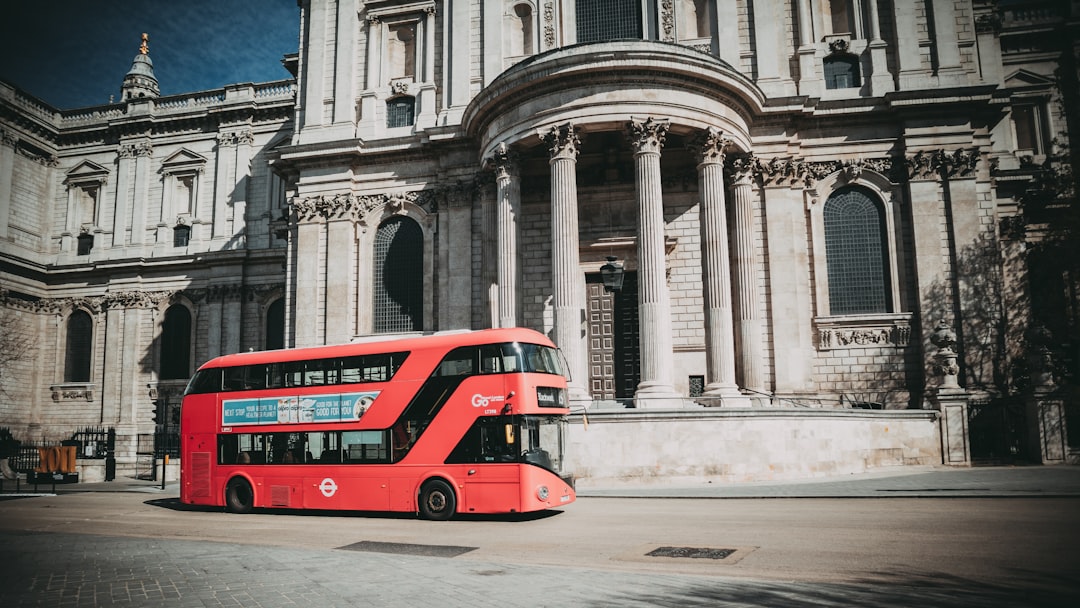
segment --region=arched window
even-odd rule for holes
[[[399,96],[387,100],[387,127],[391,128],[412,126],[414,124],[415,110],[415,98],[408,96]]]
[[[883,208],[863,188],[853,187],[840,190],[830,196],[824,206],[823,212],[829,293],[829,309],[831,315],[882,313],[890,312],[888,293],[889,276],[886,249],[885,221]]]
[[[184,379],[190,377],[191,331],[191,314],[185,306],[175,303],[166,310],[162,327],[160,359],[161,363],[160,378],[164,380],[171,379]]]
[[[859,62],[857,57],[847,54],[834,54],[825,58],[823,64],[826,89],[856,88],[861,86]]]
[[[577,0],[575,4],[576,10],[576,28],[577,42],[582,43],[624,39],[643,39],[642,13],[640,0]]]
[[[65,362],[64,371],[64,382],[89,383],[91,376],[93,325],[91,317],[86,311],[78,310],[71,314],[67,322]]]
[[[266,312],[265,325],[265,348],[269,350],[274,349],[281,349],[285,347],[284,340],[285,310],[284,299],[280,298],[271,303]]]
[[[410,218],[397,217],[380,225],[375,237],[374,258],[374,333],[388,333],[418,331],[423,328],[424,276],[423,251],[423,233],[418,224]]]

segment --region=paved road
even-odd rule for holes
[[[1080,606],[1077,514],[1080,510],[1080,477],[1073,469],[1029,468],[963,472],[931,470],[802,484],[756,484],[754,499],[687,498],[676,500],[640,497],[661,488],[641,488],[636,497],[586,496],[561,512],[515,521],[498,518],[469,518],[448,522],[422,522],[410,517],[363,514],[304,514],[276,511],[240,516],[180,506],[171,483],[163,493],[157,485],[123,479],[93,491],[65,492],[59,496],[0,500],[0,606],[416,606],[688,606]],[[793,497],[823,484],[842,484],[851,495],[882,495],[873,489],[909,487],[933,497],[964,484],[969,496],[932,499],[888,496],[883,500],[846,500]],[[645,556],[660,546],[735,549],[724,559]],[[992,481],[1007,499],[979,497]],[[674,497],[690,488],[665,488]],[[770,494],[790,500],[761,500]]]

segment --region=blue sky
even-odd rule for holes
[[[119,100],[122,81],[138,51],[143,31],[149,34],[149,50],[162,96],[218,88],[231,83],[272,81],[291,77],[279,62],[283,55],[298,51],[300,9],[293,0],[1,0],[0,16],[0,77],[59,109],[68,109],[109,103],[110,94]]]

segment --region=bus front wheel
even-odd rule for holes
[[[444,481],[436,479],[428,482],[423,485],[420,492],[420,503],[419,507],[422,518],[430,520],[446,520],[454,515],[456,508],[456,499],[452,488]]]
[[[238,477],[230,480],[226,488],[226,493],[225,500],[227,510],[232,513],[243,514],[249,513],[253,510],[254,497],[251,485],[244,479]]]

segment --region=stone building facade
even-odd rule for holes
[[[961,402],[1003,394],[1010,361],[1024,357],[1021,337],[1032,322],[1021,239],[1006,227],[1036,166],[1056,152],[1052,135],[1069,132],[1068,89],[1057,78],[1075,74],[1075,2],[759,0],[480,0],[469,3],[386,0],[303,0],[299,54],[285,58],[296,79],[160,98],[145,46],[135,60],[117,105],[58,111],[7,84],[1,89],[0,250],[4,308],[38,338],[33,354],[8,363],[0,415],[8,426],[48,435],[82,423],[117,426],[132,459],[137,436],[152,431],[154,402],[174,405],[190,371],[214,355],[242,350],[338,343],[364,335],[521,325],[549,333],[567,357],[574,406],[633,421],[631,436],[604,440],[635,442],[666,421],[649,410],[679,410],[696,431],[731,421],[704,405],[784,418],[768,420],[770,441],[803,425],[822,437],[849,431],[853,408],[876,415],[864,455],[806,454],[805,461],[848,458],[881,465],[881,455],[864,456],[879,441],[899,464],[968,460],[965,434],[927,410],[945,411],[938,388],[955,376]],[[663,469],[665,445],[646,442],[654,455],[631,471],[606,466],[601,453],[577,463],[600,478],[615,479]],[[955,332],[956,371],[935,364],[934,330]],[[918,426],[909,442],[890,443],[884,415]],[[741,452],[763,471],[784,447],[772,445],[768,453]],[[844,410],[834,426],[820,410]],[[621,275],[621,289],[604,287],[611,274]]]

